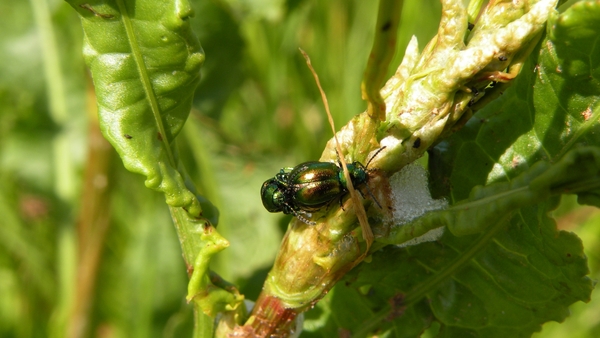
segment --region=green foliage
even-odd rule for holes
[[[547,214],[557,206],[557,199],[549,198],[551,193],[577,193],[581,188],[587,192],[578,195],[580,202],[598,205],[598,148],[581,148],[582,145],[599,145],[597,105],[599,91],[594,89],[597,76],[598,51],[587,47],[597,39],[597,21],[600,15],[590,15],[600,9],[597,4],[582,2],[571,7],[551,23],[547,40],[541,42],[539,53],[530,59],[513,85],[497,100],[476,114],[462,130],[437,146],[430,155],[430,172],[434,178],[434,191],[440,196],[449,196],[454,205],[447,210],[428,214],[418,221],[448,225],[449,230],[439,241],[402,249],[389,247],[376,254],[371,264],[363,264],[348,275],[346,285],[338,285],[320,307],[325,308],[338,302],[338,297],[352,300],[350,304],[330,309],[331,317],[320,318],[313,329],[326,330],[343,326],[359,337],[374,329],[391,331],[398,336],[414,336],[429,328],[432,317],[440,322],[440,336],[529,336],[547,321],[563,321],[569,313],[567,306],[578,300],[587,302],[594,283],[586,276],[589,272],[581,241],[572,233],[556,230],[556,224]],[[345,318],[344,309],[364,307],[366,298],[372,300],[371,311],[359,319]],[[482,188],[475,186],[499,182]],[[569,45],[568,53],[560,46]],[[430,304],[420,299],[424,295]],[[551,165],[540,160],[557,163]]]
[[[142,2],[127,2],[122,0],[94,2],[73,0],[68,2],[81,14],[84,33],[84,55],[93,77],[96,94],[98,98],[99,122],[104,135],[117,150],[126,168],[131,171],[146,176],[146,186],[165,193],[168,205],[175,207],[185,207],[194,217],[201,213],[196,196],[185,186],[184,179],[177,170],[178,160],[174,140],[181,130],[190,112],[193,91],[199,82],[199,71],[204,58],[203,51],[188,22],[189,17],[193,15],[192,8],[181,3],[174,11],[175,3],[165,2],[158,6]]]
[[[301,47],[310,55],[329,98],[338,128],[367,107],[360,97],[360,85],[372,40],[377,10],[376,2],[358,0],[262,2],[242,1],[192,1],[195,16],[183,22],[185,43],[168,44],[182,23],[162,22],[157,13],[138,10],[147,21],[130,23],[139,34],[138,52],[149,65],[145,72],[115,52],[130,51],[128,28],[115,23],[110,29],[93,27],[106,14],[115,15],[119,8],[105,5],[106,13],[79,6],[93,2],[73,1],[73,7],[57,0],[0,1],[0,216],[0,337],[61,337],[81,326],[77,314],[89,319],[82,335],[182,337],[192,335],[193,315],[185,300],[187,271],[164,197],[143,187],[144,177],[126,172],[112,149],[94,149],[95,99],[85,98],[92,86],[84,71],[81,24],[73,8],[85,16],[86,58],[90,62],[100,109],[142,115],[133,121],[103,120],[106,135],[114,143],[127,167],[147,176],[146,184],[168,192],[164,179],[173,184],[172,205],[194,204],[196,190],[173,170],[183,163],[201,194],[219,209],[219,231],[232,245],[214,258],[211,268],[239,286],[247,299],[255,299],[280,242],[287,217],[264,212],[259,200],[259,185],[282,167],[318,157],[330,135],[313,81],[296,48]],[[374,255],[372,262],[360,266],[307,315],[304,336],[334,336],[343,328],[357,334],[376,328],[386,335],[414,337],[426,330],[445,336],[528,336],[547,320],[564,321],[571,302],[588,299],[593,280],[600,277],[599,217],[595,210],[562,203],[557,226],[579,234],[557,230],[551,215],[559,200],[549,193],[561,193],[562,183],[582,180],[586,173],[569,172],[535,205],[505,213],[510,224],[492,223],[459,237],[448,230],[440,241],[406,248],[388,247]],[[597,42],[600,12],[597,2],[586,1],[564,10],[549,27],[547,36],[510,89],[471,119],[461,131],[437,146],[428,158],[434,195],[448,197],[451,204],[474,202],[473,187],[500,182],[480,189],[496,202],[507,189],[491,190],[517,181],[543,159],[551,167],[580,145],[598,146],[600,75]],[[434,35],[439,16],[439,1],[405,1],[396,50],[403,51],[413,33],[424,43]],[[540,336],[597,336],[599,331],[598,316],[597,294],[590,304],[575,303],[572,317],[561,325],[546,325]],[[207,54],[201,80],[196,76],[202,57],[193,30]],[[598,206],[598,193],[579,196],[580,201]],[[590,159],[575,162],[575,169],[598,168]],[[107,225],[104,231],[88,232],[85,224]],[[78,310],[77,300],[88,300],[89,312]],[[169,142],[177,136],[178,148],[159,139],[157,131]],[[127,66],[111,74],[107,63]],[[99,205],[94,213],[84,214],[92,201]],[[101,171],[90,179],[83,174],[96,168]],[[209,213],[213,206],[201,200],[203,212]],[[89,196],[88,182],[101,191]],[[557,175],[550,173],[547,182],[557,182]],[[397,65],[402,55],[399,51],[391,65]],[[156,96],[153,104],[139,97]],[[172,164],[170,169],[158,166],[159,162]],[[586,254],[592,275],[587,277]],[[155,34],[164,35],[166,40],[154,40]],[[193,192],[181,197],[180,188]],[[86,252],[97,254],[97,260],[90,259]],[[568,221],[573,214],[582,220]],[[204,214],[215,221],[217,214]]]

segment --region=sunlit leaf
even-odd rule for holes
[[[81,14],[85,37],[84,55],[91,70],[97,95],[101,128],[105,136],[118,151],[127,169],[146,176],[146,186],[165,193],[168,205],[187,208],[192,215],[199,215],[201,209],[195,196],[186,186],[184,179],[178,169],[178,160],[174,140],[188,117],[191,106],[193,93],[200,79],[199,71],[204,58],[200,44],[190,28],[188,20],[194,13],[187,2],[117,1],[68,1]]]
[[[456,236],[447,231],[440,241],[402,249],[389,247],[375,254],[371,263],[363,264],[347,278],[349,285],[370,299],[383,299],[372,307],[377,311],[359,324],[349,321],[339,324],[360,337],[374,330],[393,330],[395,336],[411,331],[416,336],[428,327],[430,317],[441,323],[439,335],[451,337],[472,335],[486,337],[527,336],[540,329],[546,321],[562,321],[569,314],[568,306],[577,301],[588,301],[593,288],[581,243],[575,234],[557,230],[554,221],[546,215],[557,205],[547,192],[575,181],[583,182],[597,175],[598,164],[595,158],[586,160],[586,155],[572,157],[569,151],[584,145],[599,145],[597,77],[600,57],[593,47],[599,33],[597,3],[583,2],[575,5],[552,21],[548,39],[541,42],[539,53],[532,56],[513,85],[497,100],[475,115],[460,132],[438,145],[430,157],[430,167],[438,196],[448,195],[452,203],[483,196],[495,200],[508,192],[510,184],[518,185],[518,174],[538,172],[523,183],[531,189],[546,190],[544,199],[537,200],[534,196],[513,204],[513,212],[498,205],[485,211],[473,205],[472,214],[455,223],[464,229],[472,229],[479,234]],[[423,306],[420,300],[423,295],[427,301],[426,310],[408,323],[401,313],[411,317],[415,312],[410,308]],[[580,199],[594,202],[598,187],[588,186],[589,193],[580,195]],[[331,311],[352,311],[352,306],[337,307]],[[506,182],[494,186],[473,188],[493,182]],[[348,286],[339,286],[332,292],[335,299],[337,290]],[[482,217],[487,213],[492,216],[482,222]],[[550,168],[549,163],[557,162],[565,160]],[[543,159],[547,164],[534,166]],[[595,167],[591,174],[588,165]]]

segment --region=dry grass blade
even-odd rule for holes
[[[355,211],[357,215],[367,247],[365,252],[365,256],[369,250],[373,241],[373,234],[368,222],[365,210],[360,199],[353,186],[347,166],[339,141],[338,141],[333,119],[329,107],[327,98],[322,88],[317,74],[312,65],[309,57],[306,52],[301,49],[299,49],[306,61],[308,67],[314,77],[322,98],[328,118],[334,137],[337,150],[347,184],[347,187],[355,207]]]

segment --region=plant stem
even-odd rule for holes
[[[109,173],[114,154],[111,146],[102,135],[99,128],[93,86],[88,85],[88,110],[90,118],[87,168],[85,174],[80,214],[78,224],[78,256],[76,276],[75,295],[69,320],[67,324],[67,338],[86,337],[89,333],[90,313],[92,308],[95,289],[104,243],[110,224],[110,193],[112,185],[111,175]]]

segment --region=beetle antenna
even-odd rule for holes
[[[386,146],[383,146],[376,151],[376,152],[367,163],[365,167],[365,168],[369,168],[368,167],[371,162],[380,152],[386,148]]]

